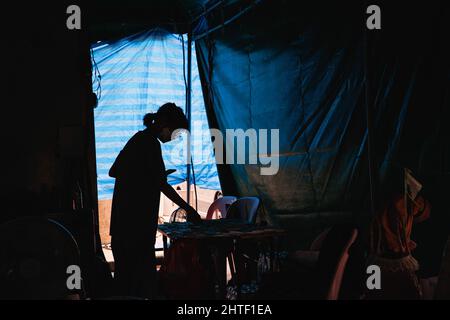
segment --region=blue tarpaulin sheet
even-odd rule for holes
[[[111,43],[98,43],[92,47],[93,69],[93,89],[99,96],[99,101],[94,113],[97,162],[98,199],[111,199],[115,180],[108,176],[108,172],[117,155],[131,136],[139,130],[144,129],[142,122],[143,116],[149,112],[156,112],[161,105],[167,102],[173,102],[185,110],[186,93],[187,47],[186,37],[171,34],[161,29],[154,29]],[[194,49],[193,53],[192,64],[191,147],[196,186],[208,189],[220,190],[220,186],[205,109]],[[177,169],[168,179],[169,184],[177,184],[186,181],[187,173],[186,137],[182,135],[180,138],[162,145],[163,158],[167,169]]]
[[[224,194],[232,193],[241,196],[259,196],[270,214],[278,216],[304,216],[312,213],[327,212],[357,211],[367,208],[369,188],[367,151],[368,139],[365,96],[364,41],[357,14],[354,19],[340,20],[338,12],[347,12],[338,5],[328,8],[325,13],[319,5],[311,8],[304,4],[305,10],[296,10],[293,4],[280,5],[278,1],[268,1],[222,32],[215,32],[197,41],[197,55],[203,82],[208,82],[207,109],[221,130],[240,128],[244,130],[255,129],[279,130],[279,147],[274,153],[279,159],[279,171],[274,175],[260,175],[260,166],[249,164],[231,164],[228,168],[219,166]],[[373,157],[377,163],[376,173],[381,179],[391,167],[411,165],[413,157],[400,157],[401,145],[407,141],[404,128],[412,108],[420,100],[412,95],[418,90],[417,73],[419,59],[417,51],[409,51],[404,59],[392,58],[393,52],[379,52],[370,65],[373,96],[371,100],[375,141]],[[234,183],[227,186],[226,178]]]

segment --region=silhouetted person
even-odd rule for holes
[[[196,222],[200,220],[198,213],[181,198],[178,194],[167,182],[165,169],[159,140],[164,143],[171,140],[173,132],[178,129],[187,129],[188,125],[187,120],[181,108],[172,103],[167,103],[160,107],[157,113],[145,115],[144,120],[145,130],[137,132],[127,143],[116,159],[109,172],[110,176],[116,178],[112,205],[111,224],[110,233],[112,237],[112,248],[115,261],[115,272],[114,276],[118,295],[151,298],[156,295],[156,274],[155,241],[157,228],[160,199],[160,192],[164,193],[167,197],[187,212],[188,220]]]

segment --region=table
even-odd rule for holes
[[[201,224],[196,225],[188,222],[178,223],[167,223],[158,226],[158,231],[163,235],[164,251],[166,254],[168,247],[168,238],[171,241],[196,240],[202,240],[208,247],[215,262],[214,266],[216,277],[216,298],[221,299],[225,298],[226,280],[226,257],[232,252],[234,252],[233,258],[239,257],[238,246],[238,241],[254,239],[276,239],[286,235],[285,230],[279,228],[268,226],[261,226],[247,223],[241,220],[227,219],[220,219],[218,220],[203,220]]]

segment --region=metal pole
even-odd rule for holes
[[[188,121],[188,129],[190,134],[191,130],[191,95],[192,89],[191,91],[192,85],[192,33],[193,32],[189,31],[188,36],[188,45],[187,54],[188,58],[187,65],[187,71],[186,106],[186,114]],[[189,134],[187,140],[187,199],[187,203],[190,204],[191,179],[191,138]]]
[[[370,209],[373,218],[376,211],[375,205],[376,201],[376,191],[375,187],[377,179],[376,178],[375,166],[374,151],[373,118],[374,106],[372,100],[371,94],[370,73],[369,62],[370,64],[369,37],[369,31],[366,30],[364,34],[364,64],[365,86],[365,105],[366,113],[367,135],[367,145],[368,167],[369,181],[370,203]]]
[[[237,14],[221,24],[199,35],[195,36],[194,40],[196,41],[205,37],[214,32],[223,28],[236,20],[245,14],[250,11],[256,6],[264,0],[255,0],[254,2],[247,7],[243,9],[238,13]]]
[[[193,19],[191,20],[191,24],[192,24],[203,17],[205,17],[212,11],[216,8],[224,3],[226,1],[218,1],[210,7],[204,10],[204,12],[200,14]]]

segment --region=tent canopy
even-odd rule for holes
[[[445,25],[450,17],[443,1],[427,2],[426,8],[419,3],[383,1],[378,3],[382,10],[382,30],[368,31],[366,27],[366,8],[363,1],[338,2],[334,1],[241,1],[182,1],[177,8],[183,11],[184,22],[191,22],[196,15],[216,5],[207,15],[191,25],[194,37],[202,36],[195,43],[209,125],[224,131],[228,129],[279,129],[279,172],[273,176],[259,175],[260,165],[218,165],[220,180],[226,194],[259,196],[270,215],[282,221],[300,221],[305,229],[320,228],[343,216],[342,212],[358,216],[369,209],[368,142],[367,117],[369,112],[373,129],[371,144],[374,175],[373,186],[380,204],[392,170],[408,166],[424,180],[447,176],[450,170],[448,135],[450,72],[449,53],[446,45],[450,37]]]

